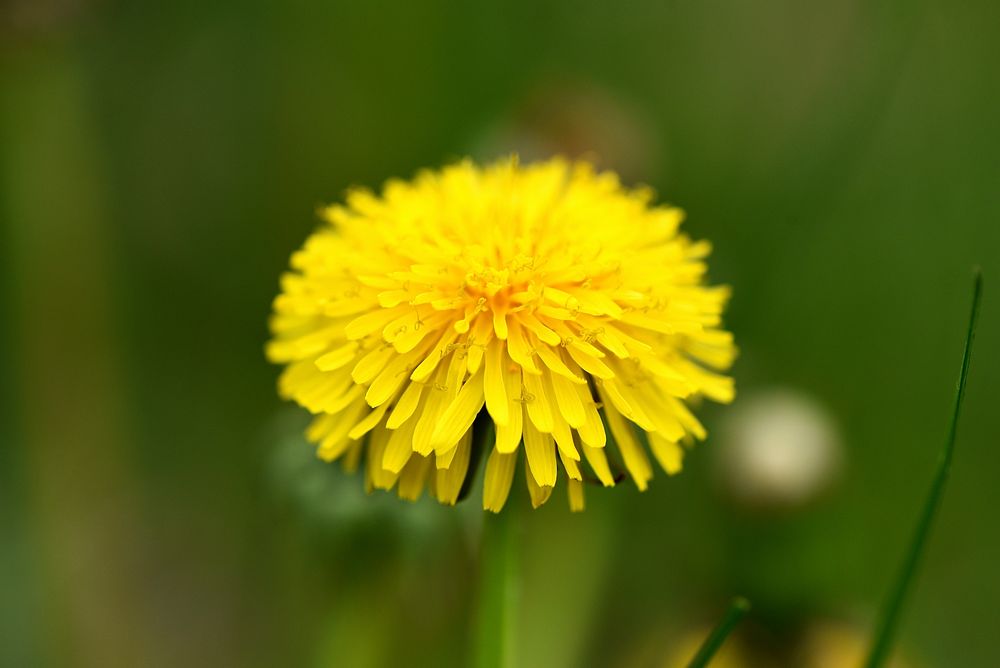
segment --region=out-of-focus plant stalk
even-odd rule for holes
[[[521,501],[516,495],[512,495],[503,511],[497,514],[484,512],[481,551],[480,578],[475,656],[477,668],[516,668],[519,664],[517,658],[517,630],[521,580],[520,557],[520,530],[519,521]]]
[[[30,509],[30,530],[39,564],[42,627],[56,632],[46,634],[42,649],[52,662],[85,666],[138,665],[150,655],[142,629],[143,600],[134,542],[140,524],[132,478],[126,465],[119,356],[120,347],[113,330],[108,218],[97,128],[93,121],[87,70],[74,47],[55,38],[35,50],[25,49],[1,77],[0,120],[0,215],[9,221],[0,254],[15,289],[10,317],[15,348],[21,351],[10,374],[17,403],[18,433],[25,443],[23,503]]]

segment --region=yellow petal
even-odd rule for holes
[[[453,450],[455,453],[448,467],[443,469],[439,467],[436,473],[436,491],[438,500],[442,503],[449,505],[455,504],[465,480],[470,459],[472,434],[468,433]]]
[[[532,505],[536,509],[545,503],[551,495],[553,486],[541,486],[536,482],[535,478],[529,470],[529,467],[525,467],[527,484]]]
[[[413,452],[412,442],[416,421],[409,421],[400,428],[391,433],[383,454],[381,465],[386,471],[398,474],[410,459]]]
[[[583,482],[571,478],[568,482],[568,495],[570,510],[573,512],[581,512],[585,509],[584,490]]]
[[[571,459],[561,448],[559,451],[560,462],[561,461],[569,479],[576,480],[582,480],[582,475],[579,467],[578,460]]]
[[[360,359],[353,369],[351,374],[355,383],[365,385],[371,382],[383,369],[396,354],[393,348],[387,345],[380,345],[370,351]]]
[[[350,439],[355,440],[359,439],[373,429],[380,423],[386,412],[389,404],[385,403],[371,411],[359,422],[351,429],[348,435]]]
[[[478,371],[483,360],[486,349],[493,337],[492,324],[488,317],[482,315],[477,317],[472,329],[472,333],[468,338],[468,372],[471,376]]]
[[[508,364],[503,343],[499,341],[494,341],[487,347],[486,356],[486,363],[484,371],[484,390],[486,407],[494,421],[498,425],[506,425],[509,419],[510,407],[504,384],[504,366]]]
[[[502,453],[495,449],[491,453],[487,463],[485,475],[483,494],[483,509],[494,512],[500,512],[504,505],[508,496],[512,481],[517,457],[516,453]]]
[[[614,372],[602,361],[595,356],[585,351],[574,345],[566,347],[573,360],[581,367],[593,376],[599,378],[603,379],[614,378]]]
[[[683,403],[674,399],[667,399],[667,403],[673,410],[678,419],[687,431],[694,435],[697,439],[702,440],[706,439],[707,433],[704,427]]]
[[[366,400],[372,407],[381,405],[389,401],[396,393],[403,383],[407,381],[409,366],[418,358],[418,353],[411,352],[404,354],[398,354],[379,374],[373,381],[366,393]]]
[[[636,394],[635,398],[642,407],[646,415],[650,417],[655,428],[653,430],[669,440],[676,441],[681,439],[686,432],[670,404],[666,400],[665,395],[658,383],[648,391]]]
[[[522,438],[522,431],[524,420],[522,404],[520,400],[522,387],[521,382],[522,374],[520,368],[515,365],[505,365],[504,376],[505,393],[508,398],[509,414],[509,420],[507,424],[496,424],[497,433],[496,448],[502,453],[510,453],[515,451]]]
[[[317,443],[332,428],[336,421],[336,415],[324,414],[318,416],[312,420],[305,433],[306,439],[312,443]]]
[[[517,320],[513,320],[510,324],[508,339],[508,352],[512,360],[521,366],[527,375],[541,373],[533,357],[533,352],[529,347],[528,342],[523,333],[521,326]]]
[[[442,325],[446,324],[450,318],[448,313],[436,313],[409,325],[407,330],[396,335],[392,341],[393,347],[400,353],[405,353],[415,348],[428,337],[432,338]]]
[[[524,373],[522,377],[524,393],[522,397],[525,403],[528,415],[531,421],[538,430],[547,433],[551,433],[553,426],[553,414],[550,402],[540,375]]]
[[[359,344],[355,341],[351,341],[338,348],[319,357],[315,362],[316,367],[320,370],[325,372],[334,370],[343,367],[354,359],[359,348]]]
[[[587,314],[598,316],[606,315],[616,319],[620,317],[623,312],[622,308],[603,292],[592,290],[575,289],[572,294],[576,299],[579,306],[579,310]]]
[[[377,428],[370,439],[366,463],[366,488],[369,492],[373,489],[390,489],[395,483],[399,474],[388,471],[382,467],[383,456],[391,433],[386,430]]]
[[[642,409],[641,403],[634,396],[632,388],[616,379],[607,379],[602,385],[605,395],[610,398],[612,403],[619,412],[625,417],[638,425],[645,431],[651,431],[656,430],[651,420]],[[652,387],[648,383],[646,387]]]
[[[360,316],[348,323],[344,330],[344,334],[348,340],[355,340],[363,338],[373,333],[382,329],[388,324],[405,312],[405,308],[401,307],[375,310]]]
[[[561,339],[559,335],[551,329],[546,326],[533,315],[529,313],[525,312],[519,314],[518,318],[520,322],[543,342],[551,346],[557,346],[561,343]]]
[[[421,495],[429,473],[431,469],[431,462],[429,457],[414,455],[404,468],[399,479],[398,494],[400,498],[410,501],[416,501]]]
[[[623,459],[627,470],[640,491],[645,491],[652,476],[652,470],[649,460],[638,441],[631,425],[607,400],[602,392],[602,398],[604,402],[604,411],[610,428]]]
[[[574,373],[572,369],[568,366],[557,351],[544,345],[540,345],[535,347],[539,358],[549,369],[574,383],[581,384],[587,382],[578,374]]]
[[[341,456],[352,443],[348,435],[351,428],[357,421],[365,409],[366,405],[363,401],[357,402],[346,410],[336,415],[330,429],[318,444],[317,455],[325,461],[332,461]]]
[[[555,425],[552,435],[555,441],[560,454],[574,461],[579,461],[580,457],[579,453],[575,445],[573,435],[568,425],[564,422],[558,421]]]
[[[340,459],[342,467],[345,473],[352,474],[356,472],[360,461],[360,457],[363,445],[362,441],[352,441],[343,457]]]
[[[498,310],[495,310],[493,314],[493,322],[495,333],[498,339],[505,340],[508,336],[508,328],[506,320],[506,313]]]
[[[333,394],[325,400],[313,407],[317,410],[328,413],[338,413],[344,410],[348,405],[352,405],[357,399],[363,396],[365,389],[362,385],[351,385],[347,391],[341,395]]]
[[[457,335],[451,328],[447,328],[441,335],[434,347],[412,373],[410,379],[416,382],[423,382],[427,381],[435,370],[438,364],[445,355],[449,345],[454,342]]]
[[[529,421],[524,424],[524,441],[527,464],[532,476],[540,486],[554,486],[556,479],[556,449],[551,436],[536,429]]]
[[[667,439],[657,433],[650,433],[649,436],[650,447],[654,455],[661,466],[669,475],[673,475],[679,472],[682,468],[682,461],[684,452],[682,446],[678,443]]]
[[[433,451],[431,439],[436,428],[438,419],[459,393],[466,368],[463,358],[457,350],[450,354],[447,366],[441,366],[435,373],[433,382],[429,384],[426,400],[419,410],[420,414],[414,434],[414,450],[421,454],[426,455]]]
[[[614,477],[611,472],[604,447],[598,448],[589,446],[585,443],[581,443],[581,448],[588,463],[602,484],[606,487],[610,487],[615,485]]]
[[[576,385],[563,376],[556,374],[549,374],[549,379],[553,391],[552,393],[561,415],[571,427],[578,428],[586,424],[586,416],[581,398]]]
[[[604,426],[595,403],[588,386],[577,386],[576,390],[584,408],[586,423],[577,429],[583,443],[596,448],[603,448],[606,443],[606,435]]]
[[[463,386],[458,394],[446,408],[438,419],[431,438],[431,447],[440,453],[452,449],[469,430],[476,416],[484,404],[484,394],[483,373],[479,372],[468,380]]]
[[[420,383],[410,382],[397,402],[386,423],[386,428],[390,430],[396,429],[411,417],[419,402],[425,385]]]

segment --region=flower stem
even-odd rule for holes
[[[945,485],[950,472],[960,410],[963,403],[973,344],[980,306],[982,287],[982,273],[977,267],[974,271],[974,280],[972,304],[961,367],[945,444],[940,454],[937,469],[920,517],[909,549],[896,580],[886,600],[866,663],[866,668],[877,668],[883,665],[888,657],[899,621],[904,601],[922,557],[934,518],[939,507]]]
[[[688,668],[702,668],[708,665],[712,658],[741,619],[750,609],[750,602],[742,597],[736,597],[731,602],[725,615],[705,641],[695,656],[688,665]]]
[[[484,512],[481,552],[481,562],[476,663],[477,668],[514,668],[517,664],[516,650],[518,613],[520,598],[520,565],[518,513],[519,500],[512,495],[505,509],[498,514]]]

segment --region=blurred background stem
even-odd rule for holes
[[[521,597],[520,534],[519,517],[521,513],[517,495],[512,494],[503,511],[497,514],[484,512],[482,533],[477,640],[475,652],[477,668],[513,668],[519,664],[517,657],[517,630],[519,602]]]
[[[19,490],[30,517],[27,531],[37,538],[38,550],[26,556],[27,568],[43,572],[46,585],[37,594],[41,628],[49,629],[40,652],[56,664],[69,659],[77,666],[138,665],[150,649],[142,632],[142,595],[134,560],[140,528],[134,473],[129,464],[123,415],[124,395],[120,370],[121,343],[114,326],[107,185],[92,110],[89,72],[72,42],[53,39],[45,53],[15,61],[2,72],[5,95],[0,106],[0,214],[20,223],[9,227],[0,256],[18,289],[12,307],[17,356],[12,373],[18,430],[29,445],[12,465],[23,470],[24,485]]]
[[[688,668],[703,668],[708,665],[717,652],[742,618],[750,609],[750,604],[748,600],[742,597],[736,597],[731,602],[725,615],[706,640],[690,663]]]

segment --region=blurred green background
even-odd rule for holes
[[[743,665],[807,666],[801,654],[817,636],[844,647],[867,628],[900,560],[942,443],[960,356],[974,263],[986,272],[985,303],[953,476],[900,640],[909,666],[1000,666],[1000,542],[996,395],[1000,240],[1000,70],[996,47],[1000,6],[990,2],[517,2],[470,4],[431,2],[5,0],[0,7],[0,664],[6,666],[466,666],[473,639],[480,515],[477,496],[455,510],[361,492],[361,480],[319,462],[298,435],[303,416],[278,401],[263,353],[269,304],[289,255],[317,224],[313,210],[356,183],[370,186],[466,155],[586,153],[688,210],[687,231],[715,243],[711,275],[736,291],[728,319],[741,347],[735,406],[700,410],[713,436],[691,453],[680,477],[657,475],[649,491],[592,489],[585,514],[570,515],[562,493],[522,521],[525,586],[519,630],[519,666],[669,666],[738,591],[753,599],[756,609],[733,642],[754,657]],[[825,417],[841,473],[792,500],[739,496],[721,454],[738,447],[740,406],[773,388],[800,397]]]

